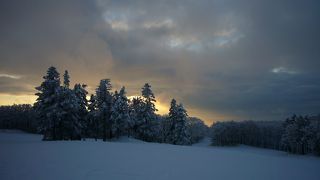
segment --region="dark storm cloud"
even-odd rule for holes
[[[209,112],[215,112],[239,119],[282,119],[292,113],[317,113],[320,106],[319,86],[320,48],[319,1],[308,1],[243,0],[239,1],[223,0],[208,1],[204,0],[194,1],[190,0],[178,1],[101,1],[27,1],[23,2],[11,1],[2,2],[0,9],[0,19],[2,24],[0,30],[0,48],[1,56],[0,74],[21,74],[27,76],[29,85],[38,85],[46,68],[51,65],[58,66],[59,70],[69,69],[74,81],[88,83],[92,90],[100,78],[108,77],[112,79],[116,88],[126,85],[130,94],[138,94],[143,82],[151,82],[158,98],[167,103],[172,96],[185,103],[186,107]],[[12,91],[6,83],[1,83],[1,92]],[[209,120],[219,120],[213,117],[204,117]]]

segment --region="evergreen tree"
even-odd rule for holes
[[[80,107],[79,100],[74,91],[66,87],[60,87],[57,91],[56,95],[57,97],[57,106],[55,107],[57,114],[57,119],[59,123],[57,127],[58,135],[57,140],[76,140],[74,139],[80,140],[81,138],[81,132],[83,127],[82,124],[79,112],[80,112]]]
[[[60,76],[58,72],[55,67],[49,67],[46,76],[43,77],[44,80],[39,87],[35,88],[40,92],[36,93],[38,97],[35,104],[35,108],[39,118],[39,131],[44,134],[43,139],[44,140],[55,140],[57,137],[57,126],[58,124],[56,108],[57,107],[56,100],[57,100],[56,96],[56,92],[60,86]]]
[[[121,135],[125,135],[123,134],[128,133],[129,125],[131,123],[131,119],[129,113],[129,111],[128,100],[126,96],[125,87],[122,87],[119,93],[115,92],[114,99],[114,101],[111,114],[111,121],[114,123],[113,128],[113,132],[117,138],[118,137]]]
[[[142,89],[142,91],[143,103],[140,102],[140,108],[142,108],[138,110],[140,114],[138,114],[139,117],[142,122],[139,126],[137,130],[138,132],[137,137],[145,141],[154,141],[158,132],[157,131],[157,117],[155,113],[156,110],[154,102],[156,102],[155,97],[151,89],[151,87],[147,82]]]
[[[314,117],[309,121],[311,121],[309,125],[304,129],[305,136],[304,139],[306,139],[308,143],[308,148],[310,153],[311,152],[319,156],[320,154],[320,115]]]
[[[175,130],[174,132],[177,116],[177,106],[175,98],[174,100],[173,98],[170,104],[169,114],[166,121],[163,122],[163,141],[166,143],[174,144]]]
[[[158,110],[155,107],[154,101],[155,103],[156,101],[155,97],[151,89],[151,87],[147,82],[142,89],[142,96],[145,100],[146,106],[146,110],[152,114],[153,113]]]
[[[94,138],[95,138],[96,141],[99,136],[100,128],[99,123],[99,119],[97,117],[97,105],[96,96],[92,94],[90,97],[90,99],[88,105],[88,114],[86,119],[87,119],[88,124],[86,128],[87,128],[88,136]]]
[[[159,115],[158,118],[160,123],[159,128],[159,133],[160,139],[158,140],[162,143],[170,143],[169,136],[170,138],[170,132],[171,132],[170,130],[172,126],[172,122],[168,117],[168,115]]]
[[[69,81],[70,77],[69,74],[67,70],[65,70],[65,72],[63,76],[64,78],[64,80],[63,84],[65,88],[69,88],[70,84],[70,79]]]
[[[171,106],[169,110],[169,119],[171,123],[169,124],[169,128],[166,140],[166,142],[177,145],[187,145],[191,144],[191,140],[189,135],[187,131],[187,113],[182,104],[177,105],[175,99],[172,99],[171,104]]]
[[[111,114],[112,102],[112,96],[110,92],[111,88],[110,80],[108,79],[105,79],[101,80],[99,85],[97,89],[96,90],[97,116],[100,122],[101,127],[102,131],[102,135],[103,141],[106,141],[106,139],[111,139],[112,137],[112,123],[110,118]]]
[[[281,144],[284,149],[284,150],[288,151],[292,153],[306,154],[308,152],[307,148],[308,144],[308,141],[306,133],[305,128],[307,128],[310,123],[308,117],[296,116],[294,115],[292,118],[287,120],[285,124],[285,130],[282,136],[281,140]]]
[[[139,138],[139,133],[138,129],[143,125],[144,121],[143,116],[144,106],[144,102],[141,97],[136,97],[134,98],[133,98],[130,104],[129,108],[129,112],[131,120],[130,126],[129,128],[132,134],[137,138]]]
[[[88,112],[87,110],[88,104],[87,95],[88,93],[86,89],[85,90],[86,86],[85,84],[75,84],[73,90],[77,98],[77,103],[79,107],[78,111],[79,119],[80,117],[79,121],[81,122],[83,129],[83,134],[84,136],[88,136],[88,129],[89,123],[87,117]]]

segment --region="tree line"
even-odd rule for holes
[[[79,140],[88,138],[101,139],[105,141],[122,136],[128,136],[150,142],[157,142],[181,145],[189,145],[198,141],[206,135],[208,128],[200,119],[196,118],[188,117],[187,112],[181,103],[177,103],[175,99],[172,99],[168,115],[163,116],[156,114],[157,110],[155,106],[156,99],[151,89],[150,84],[146,83],[141,90],[141,95],[130,100],[126,95],[126,90],[124,86],[118,91],[112,92],[112,87],[110,79],[102,79],[93,94],[87,100],[88,92],[85,84],[75,84],[73,88],[70,88],[70,76],[68,71],[64,71],[62,83],[60,79],[60,74],[55,67],[49,67],[41,85],[36,87],[37,93],[37,99],[33,106],[29,105],[0,106],[1,113],[0,118],[0,128],[15,128],[43,134],[43,140]],[[21,115],[24,113],[28,115]]]
[[[250,121],[234,122],[236,121],[220,122],[214,123],[210,128],[210,134],[213,145],[222,146],[226,146],[242,144],[259,147],[286,151],[291,153],[304,154],[312,153],[320,156],[320,115],[316,116],[299,116],[295,115],[285,121],[271,121],[267,122],[263,121]]]
[[[239,122],[233,121],[214,123],[209,129],[200,119],[188,116],[187,112],[183,105],[172,98],[168,115],[161,115],[157,114],[155,104],[156,100],[149,83],[145,83],[141,90],[141,95],[132,99],[127,98],[125,86],[118,91],[112,92],[112,87],[110,79],[102,79],[93,94],[88,98],[87,86],[83,84],[75,84],[73,88],[70,88],[70,77],[68,71],[64,71],[63,80],[61,84],[60,74],[55,67],[49,67],[40,86],[36,87],[38,97],[33,106],[24,104],[20,105],[6,106],[0,106],[0,128],[5,129],[19,129],[30,132],[43,134],[43,140],[84,140],[87,138],[101,139],[105,141],[123,136],[133,137],[144,141],[166,143],[180,145],[189,145],[197,142],[207,135],[211,135],[212,145],[223,146],[242,144],[259,147],[286,151],[292,153],[304,154],[311,153],[320,155],[320,115],[316,116],[293,116],[285,121],[243,121]]]
[[[9,106],[11,105],[4,106],[0,106],[0,129],[19,129],[28,132],[32,133],[36,133],[37,131],[38,124],[36,118],[36,114],[31,104],[20,104],[19,105],[15,105]]]

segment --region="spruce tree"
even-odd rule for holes
[[[75,95],[77,98],[77,103],[79,108],[78,110],[78,114],[80,119],[78,120],[80,121],[83,128],[83,134],[84,136],[88,136],[88,129],[89,123],[87,117],[88,112],[87,110],[88,104],[87,95],[88,93],[86,89],[84,88],[88,87],[84,84],[75,84],[74,87],[73,91]]]
[[[138,130],[138,137],[143,140],[146,141],[154,141],[157,133],[157,131],[156,127],[158,122],[157,121],[157,117],[155,113],[156,110],[154,102],[156,102],[155,97],[151,89],[151,87],[147,82],[142,89],[143,104],[142,102],[139,108],[143,108],[139,110],[141,114],[137,115],[141,117],[142,123],[137,130]]]
[[[88,136],[94,138],[95,138],[96,141],[99,136],[100,129],[99,122],[99,121],[97,117],[97,105],[96,96],[92,94],[90,97],[90,99],[88,105],[88,114],[86,120],[87,118],[88,126],[85,128],[87,128]]]
[[[57,91],[57,104],[56,108],[57,114],[57,120],[59,121],[58,128],[58,140],[80,140],[81,138],[82,128],[82,124],[79,112],[80,112],[80,106],[78,98],[73,90],[70,89],[66,87],[60,87]]]
[[[112,108],[111,117],[111,121],[114,123],[113,128],[113,132],[116,137],[118,137],[121,135],[125,135],[123,134],[128,133],[129,124],[131,120],[129,113],[129,111],[128,100],[126,96],[125,87],[122,87],[119,93],[115,92],[114,98],[114,102]]]
[[[64,80],[63,84],[65,88],[69,88],[70,84],[70,79],[69,81],[70,77],[69,74],[67,70],[65,70],[65,72],[63,76],[64,78]]]
[[[151,112],[149,113],[153,113],[158,110],[155,107],[154,101],[155,103],[156,101],[155,97],[151,89],[151,87],[147,82],[142,89],[142,96],[145,100],[147,111]]]
[[[131,120],[130,126],[129,128],[132,134],[133,135],[137,138],[139,138],[139,127],[141,127],[144,123],[143,115],[144,109],[144,102],[141,97],[137,97],[133,98],[130,104],[129,109],[130,112],[129,112]]]
[[[35,87],[39,92],[35,93],[38,97],[35,104],[34,105],[40,121],[39,122],[39,131],[44,134],[43,139],[44,140],[55,140],[57,137],[57,124],[58,126],[56,107],[57,107],[56,100],[57,100],[56,95],[56,91],[59,89],[60,85],[60,76],[58,72],[54,66],[48,68],[46,76],[43,77],[44,80],[39,87]]]
[[[103,141],[105,141],[112,138],[112,123],[110,118],[111,114],[112,102],[112,96],[110,92],[111,88],[111,84],[109,79],[104,79],[102,80],[101,80],[99,85],[97,89],[96,90],[97,111],[97,116],[100,122],[101,127],[102,131],[102,135]]]
[[[176,116],[174,128],[174,137],[173,144],[182,145],[187,145],[191,144],[190,137],[187,131],[186,121],[187,119],[187,113],[182,104],[180,103],[181,104],[177,105]]]
[[[167,119],[168,119],[165,123],[163,128],[163,138],[164,142],[172,144],[174,143],[174,138],[175,134],[174,133],[177,116],[177,106],[175,98],[174,100],[173,98],[170,104],[169,114]]]
[[[177,105],[175,99],[172,99],[171,104],[169,111],[169,118],[168,116],[169,121],[167,127],[165,141],[172,144],[179,145],[187,145],[191,144],[191,139],[187,131],[187,113],[182,104]]]

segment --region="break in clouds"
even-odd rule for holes
[[[170,1],[63,1],[1,1],[0,12],[0,94],[31,95],[35,92],[34,87],[40,84],[41,78],[49,66],[57,66],[61,73],[65,69],[69,70],[73,82],[87,83],[92,93],[101,78],[111,78],[115,90],[125,84],[130,95],[137,95],[145,81],[150,83],[159,101],[168,105],[172,96],[184,103],[192,116],[198,116],[207,121],[232,119],[239,120],[247,119],[260,120],[282,120],[293,113],[302,114],[318,113],[320,105],[320,52],[319,45],[320,39],[319,2],[315,0],[299,1],[292,0],[276,1],[245,0],[237,1],[226,0]],[[2,97],[0,101],[6,101]]]

